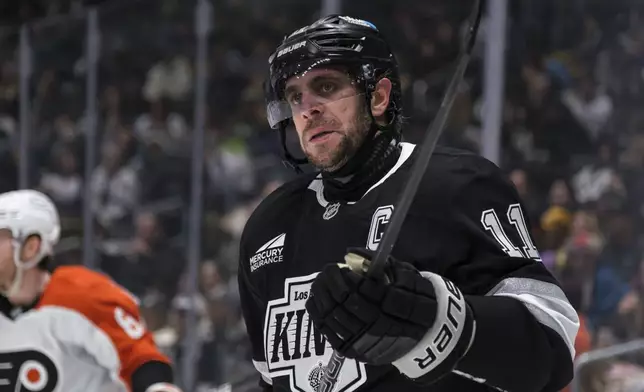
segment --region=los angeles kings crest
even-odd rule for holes
[[[290,389],[294,391],[309,392],[315,392],[320,382],[323,370],[330,359],[333,351],[330,345],[322,334],[315,328],[310,320],[305,308],[305,303],[309,296],[311,285],[318,272],[307,276],[287,278],[284,284],[284,294],[282,298],[273,300],[268,303],[264,327],[264,348],[270,377],[274,380],[278,377],[285,376],[289,378]],[[367,378],[365,365],[352,360],[348,359],[344,363],[335,392],[352,392],[366,382]]]

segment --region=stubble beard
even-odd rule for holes
[[[321,146],[317,147],[315,152],[309,151],[304,151],[309,162],[320,171],[331,172],[335,171],[344,166],[360,147],[368,134],[371,120],[364,106],[360,104],[360,110],[354,121],[347,127],[347,131],[340,134],[340,139],[336,144],[329,146]]]

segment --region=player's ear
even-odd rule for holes
[[[40,250],[41,244],[41,240],[40,236],[36,235],[31,235],[26,239],[22,248],[21,255],[21,260],[26,262],[34,259],[37,255]]]
[[[377,83],[371,98],[371,110],[374,117],[377,118],[383,116],[385,113],[390,101],[390,95],[392,88],[392,82],[387,78],[381,78]]]

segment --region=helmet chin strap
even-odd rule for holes
[[[15,276],[8,290],[2,293],[5,296],[9,298],[17,295],[22,287],[23,280],[25,271],[26,271],[35,267],[39,264],[43,257],[42,249],[32,261],[22,261],[20,258],[23,242],[18,240],[13,240],[14,251],[13,260],[16,270]]]
[[[308,160],[305,158],[297,158],[292,155],[289,150],[287,145],[286,132],[286,125],[280,125],[279,131],[280,141],[282,145],[282,149],[284,154],[283,164],[287,167],[293,170],[298,174],[304,173],[300,166],[308,163]]]

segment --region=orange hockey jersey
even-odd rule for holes
[[[140,318],[137,300],[105,276],[80,266],[66,266],[56,269],[35,308],[12,320],[0,315],[0,391],[79,392],[118,392],[130,390],[131,376],[137,368],[149,361],[160,361],[168,363],[168,359],[159,352],[154,343],[151,333],[146,330]]]

